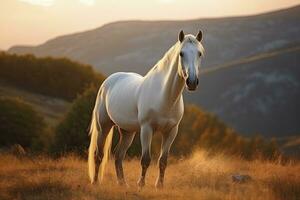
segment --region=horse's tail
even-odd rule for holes
[[[99,132],[101,132],[101,127],[98,119],[99,113],[99,111],[100,99],[98,94],[97,97],[95,105],[93,110],[92,119],[90,125],[89,135],[91,136],[90,144],[89,148],[88,161],[88,170],[91,183],[94,183],[95,173],[95,156],[98,150],[97,148],[97,144],[98,136]]]
[[[101,165],[100,172],[100,181],[101,183],[103,179],[106,166],[109,160],[109,157],[111,149],[113,135],[114,127],[112,127],[109,132],[106,138],[104,147],[103,152],[104,153]]]
[[[102,132],[101,125],[99,121],[99,116],[101,95],[101,88],[98,94],[92,116],[92,118],[90,126],[89,134],[91,138],[89,149],[88,160],[88,166],[89,176],[92,184],[93,182],[94,184],[95,172],[96,174],[95,167],[95,156],[98,150],[97,143],[99,133],[101,134]],[[100,181],[104,180],[103,179],[105,167],[108,162],[111,146],[113,134],[113,127],[112,127],[108,135],[107,135],[103,152],[104,153],[100,170]]]

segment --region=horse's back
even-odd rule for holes
[[[137,92],[142,82],[143,78],[140,74],[132,73],[118,72],[113,74],[107,78],[103,84],[104,89],[106,94],[105,98],[106,108],[109,115],[112,121],[117,125],[124,129],[131,130],[138,128],[137,109]]]
[[[117,87],[119,86],[117,85],[123,84],[127,85],[128,81],[129,82],[132,84],[137,84],[141,81],[143,77],[140,75],[136,73],[118,72],[112,74],[104,81],[103,86],[104,84],[106,88]]]

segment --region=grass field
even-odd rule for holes
[[[138,159],[127,160],[124,164],[124,168],[129,186],[128,188],[119,187],[116,183],[116,179],[112,162],[108,164],[108,169],[103,183],[98,185],[90,185],[88,178],[86,161],[71,155],[56,160],[45,157],[23,158],[17,158],[9,154],[0,154],[0,199],[115,199],[206,199],[286,199],[290,200],[295,199],[300,199],[300,163],[290,163],[283,165],[278,162],[254,161],[250,162],[228,157],[221,155],[214,157],[208,157],[204,152],[200,152],[189,158],[180,160],[170,159],[169,166],[166,173],[165,189],[161,190],[156,190],[154,184],[157,173],[157,168],[154,160],[149,170],[145,189],[139,190],[136,186],[136,182],[140,173],[140,165]],[[232,181],[232,174],[248,174],[252,179],[243,183],[236,183]]]

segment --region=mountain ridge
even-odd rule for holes
[[[41,43],[37,45],[25,45],[19,44],[13,45],[6,50],[9,51],[13,51],[14,48],[23,47],[33,47],[37,46],[42,45],[53,40],[58,39],[62,37],[69,36],[73,36],[75,35],[97,30],[111,25],[123,23],[134,23],[138,22],[145,23],[159,23],[180,22],[194,21],[203,20],[209,20],[228,19],[243,18],[243,17],[247,18],[257,16],[255,17],[261,16],[275,14],[279,13],[284,13],[284,11],[289,11],[289,12],[293,11],[297,14],[300,10],[300,4],[295,6],[287,7],[282,9],[278,9],[266,12],[256,13],[258,14],[242,15],[231,16],[221,17],[208,17],[198,18],[179,20],[136,20],[138,19],[132,20],[120,20],[106,23],[102,25],[101,26],[86,30],[69,33],[60,36],[56,36]]]

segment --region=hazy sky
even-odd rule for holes
[[[15,44],[39,44],[51,38],[61,35],[85,30],[98,27],[106,23],[119,20],[136,19],[156,20],[161,19],[188,19],[206,17],[245,15],[259,13],[300,4],[300,0],[117,0],[27,0],[0,0],[0,49],[6,49]]]

